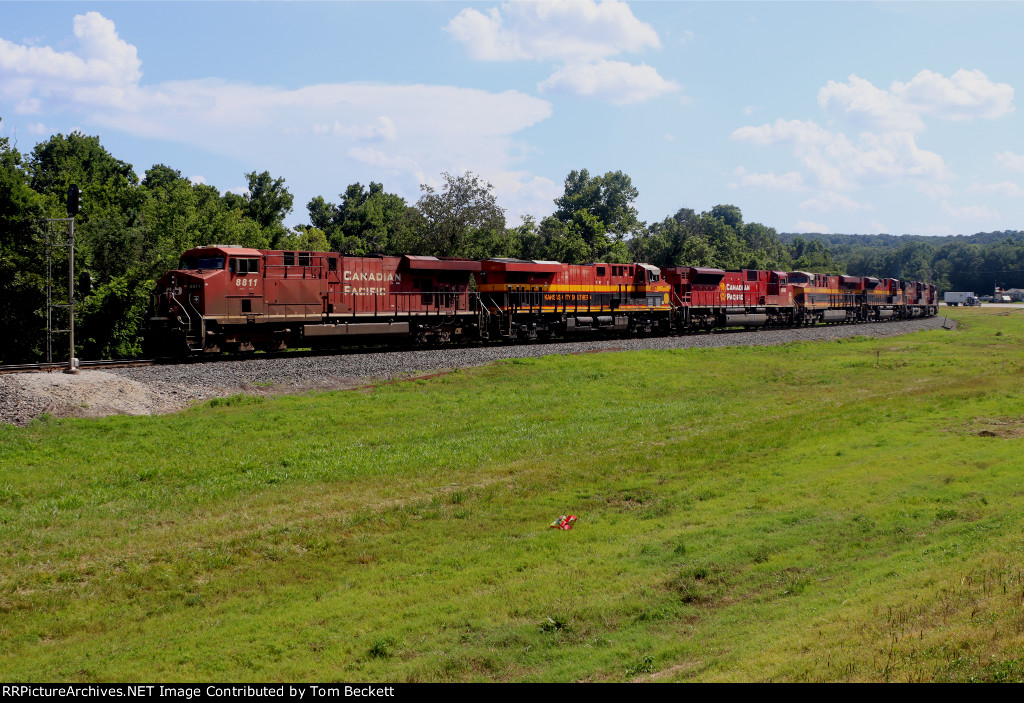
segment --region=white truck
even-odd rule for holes
[[[981,302],[973,292],[944,292],[944,301],[947,306],[957,306],[961,305],[968,306],[980,306]]]

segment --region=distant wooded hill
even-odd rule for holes
[[[934,282],[943,290],[967,290],[981,294],[992,293],[996,286],[1003,288],[1024,287],[1024,231],[1008,230],[954,236],[829,234],[811,233],[779,233],[780,241],[794,248],[804,242],[817,242],[827,250],[839,268],[852,275],[873,275]]]
[[[779,237],[785,243],[790,244],[798,237],[808,240],[818,240],[830,247],[835,246],[898,247],[909,241],[919,241],[940,246],[951,243],[990,244],[1002,242],[1007,240],[1024,241],[1024,231],[1008,230],[1004,231],[983,232],[970,235],[950,235],[946,236],[873,234],[871,235],[851,234],[794,233],[780,232]]]

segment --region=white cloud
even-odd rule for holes
[[[92,105],[91,116],[95,121],[140,136],[180,141],[237,159],[251,159],[253,143],[260,144],[261,161],[290,161],[296,153],[315,153],[320,164],[338,166],[348,161],[402,176],[400,186],[409,196],[415,195],[424,173],[459,172],[463,166],[490,178],[511,168],[517,157],[512,135],[550,116],[550,103],[515,91],[497,93],[446,86],[410,85],[327,84],[289,90],[205,80],[136,88],[130,104]]]
[[[976,183],[971,185],[967,190],[971,192],[997,195],[1007,197],[1019,197],[1024,195],[1024,191],[1015,183],[1007,181],[996,183],[984,184]]]
[[[679,85],[662,77],[655,68],[645,64],[637,65],[606,59],[622,53],[631,53],[662,46],[658,34],[651,25],[637,19],[628,5],[618,0],[548,0],[544,2],[519,1],[503,3],[484,12],[471,8],[463,9],[444,29],[465,45],[472,59],[489,61],[512,61],[523,60],[550,61],[562,64],[550,77],[538,84],[538,91],[595,98],[617,105],[634,103],[679,90]],[[685,32],[683,42],[693,37],[692,32]]]
[[[947,177],[947,169],[939,154],[918,148],[913,134],[906,132],[892,132],[881,134],[862,132],[855,143],[842,133],[833,132],[823,128],[812,121],[786,120],[779,119],[775,123],[739,128],[732,133],[732,139],[764,146],[782,144],[791,145],[795,155],[807,170],[813,174],[821,186],[830,190],[846,190],[866,185],[890,183],[904,178],[939,179]]]
[[[732,133],[731,138],[737,141],[745,141],[762,146],[783,143],[806,144],[826,144],[833,139],[833,134],[811,121],[789,120],[778,119],[774,124],[765,124],[758,127],[749,126],[739,128]]]
[[[492,180],[496,190],[502,193],[501,204],[508,209],[508,225],[513,226],[519,224],[521,215],[527,213],[550,213],[554,200],[563,194],[563,185],[544,177],[533,177],[528,173],[519,171],[500,174]]]
[[[996,164],[1012,170],[1020,171],[1024,171],[1024,155],[1019,155],[1010,151],[1006,151],[996,155],[995,160]]]
[[[884,179],[895,179],[902,176],[919,177],[930,179],[939,179],[949,176],[943,160],[937,153],[921,149],[917,144],[913,135],[905,133],[890,133],[877,135],[863,132],[859,137],[856,168],[858,173],[877,174]]]
[[[739,179],[738,183],[729,184],[733,187],[747,187],[781,191],[789,191],[793,192],[805,190],[802,177],[799,172],[788,172],[778,176],[774,172],[762,173],[747,173],[743,167],[738,167],[733,174]]]
[[[390,156],[382,151],[366,146],[357,146],[349,149],[345,154],[352,160],[365,164],[378,167],[393,172],[403,172],[422,173],[422,168],[414,160],[401,156]]]
[[[591,0],[564,0],[555,2],[509,2],[488,10],[486,14],[473,8],[463,9],[444,29],[464,44],[473,59],[494,61],[535,60],[552,60],[576,63],[593,61],[620,53],[660,47],[659,35],[650,25],[637,19],[627,4],[616,0],[606,0],[599,4]]]
[[[861,203],[844,194],[831,191],[826,191],[813,198],[801,202],[798,207],[804,210],[815,210],[825,212],[839,211],[844,212],[852,212],[862,210],[874,210],[873,206],[869,203]]]
[[[961,69],[948,78],[932,71],[923,70],[907,83],[894,81],[888,90],[877,88],[871,82],[851,74],[845,83],[830,80],[819,92],[818,103],[824,110],[844,114],[863,128],[881,131],[919,131],[925,128],[923,114],[953,121],[965,121],[977,118],[990,119],[1003,116],[1013,111],[1014,90],[1009,84],[993,83],[982,71]]]
[[[942,199],[950,197],[953,191],[950,186],[944,183],[919,183],[916,187],[918,191],[933,199]]]
[[[680,86],[673,81],[662,78],[655,69],[645,64],[636,66],[623,62],[603,60],[593,64],[575,64],[562,67],[544,81],[538,84],[538,90],[543,93],[562,93],[599,99],[618,105],[636,103],[679,90]]]
[[[1013,87],[1004,83],[993,83],[982,71],[961,69],[948,78],[928,70],[922,70],[909,83],[893,82],[891,92],[906,104],[921,112],[934,115],[943,119],[962,121],[977,118],[996,118],[1011,113],[1014,108],[1012,104],[1014,93]]]
[[[15,105],[14,109],[16,114],[36,114],[41,112],[42,104],[40,100],[33,98],[27,98],[18,101]]]
[[[827,225],[803,220],[799,220],[796,224],[794,231],[800,233],[814,233],[829,234],[830,231]]]
[[[361,125],[344,125],[337,121],[332,124],[313,124],[313,130],[314,134],[333,134],[343,137],[348,137],[359,140],[373,140],[396,141],[398,137],[397,129],[393,120],[385,116],[381,116],[374,122]]]
[[[916,136],[926,128],[926,119],[933,118],[954,121],[999,118],[1012,112],[1014,91],[1009,84],[992,82],[982,71],[960,69],[949,77],[924,69],[907,82],[893,81],[887,91],[856,75],[850,75],[845,82],[829,80],[818,92],[818,104],[830,119],[826,128],[811,120],[778,120],[758,126],[743,126],[732,133],[732,140],[763,146],[785,145],[790,147],[804,174],[812,177],[820,187],[831,192],[907,182],[932,199],[948,199],[953,191],[946,182],[951,176],[945,161],[938,153],[919,147]],[[812,198],[801,204],[805,209],[855,209],[855,201],[832,196],[828,199]],[[996,162],[1009,168],[1024,170],[1024,159],[1008,151],[996,156]],[[995,184],[976,191],[994,194],[1017,194],[1009,184]],[[976,212],[980,218],[990,216],[982,209],[959,208],[958,213]],[[849,136],[837,126],[844,120],[855,129]]]
[[[206,185],[207,183],[206,179],[200,175],[193,175],[188,178],[189,182],[195,185]]]
[[[851,75],[846,83],[835,82],[831,80],[819,90],[818,99],[819,104],[825,111],[839,111],[851,118],[857,123],[872,129],[888,130],[917,131],[923,129],[924,123],[912,106],[906,104],[890,92],[877,88],[867,80]]]
[[[137,83],[141,77],[141,64],[135,47],[120,39],[112,22],[95,11],[74,17],[73,27],[79,46],[79,52],[58,52],[50,47],[18,45],[0,38],[0,97],[13,101],[23,100],[20,104],[25,111],[36,111],[40,105],[38,98],[64,94],[72,101],[100,90],[111,96]]]
[[[999,218],[999,213],[991,210],[985,205],[970,205],[957,208],[953,207],[948,201],[942,200],[942,212],[959,219],[980,220],[993,220]]]
[[[550,102],[516,91],[493,92],[440,85],[392,85],[357,83],[318,84],[290,89],[210,78],[145,84],[136,48],[119,38],[112,22],[94,11],[74,18],[78,49],[59,53],[51,48],[22,46],[0,39],[0,97],[52,112],[66,112],[95,125],[141,137],[177,141],[282,175],[291,186],[302,177],[322,192],[337,192],[352,180],[389,176],[388,189],[414,199],[425,174],[460,173],[467,168],[494,182],[511,183],[522,177],[518,192],[529,189],[534,181],[517,167],[522,149],[516,133],[551,116]],[[310,154],[309,164],[296,173],[293,165],[296,154]],[[550,199],[539,212],[550,212]]]

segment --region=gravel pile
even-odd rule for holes
[[[398,379],[488,364],[503,359],[608,351],[777,345],[795,341],[827,341],[854,336],[886,337],[954,325],[942,317],[886,323],[701,334],[689,336],[590,340],[528,345],[390,352],[380,352],[247,360],[85,371],[71,376],[60,372],[0,375],[0,422],[22,425],[43,414],[91,417],[112,414],[146,414],[170,412],[207,398],[244,393],[262,394],[298,392],[313,389],[345,389],[390,379]]]
[[[207,393],[191,388],[181,383],[168,383],[157,380],[135,380],[104,371],[87,370],[74,375],[54,372],[7,374],[0,376],[0,422],[22,425],[44,414],[62,417],[98,417],[113,414],[142,415],[175,411],[191,403],[210,397]]]

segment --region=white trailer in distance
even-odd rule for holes
[[[947,306],[980,306],[981,302],[973,292],[944,292],[944,301]]]

